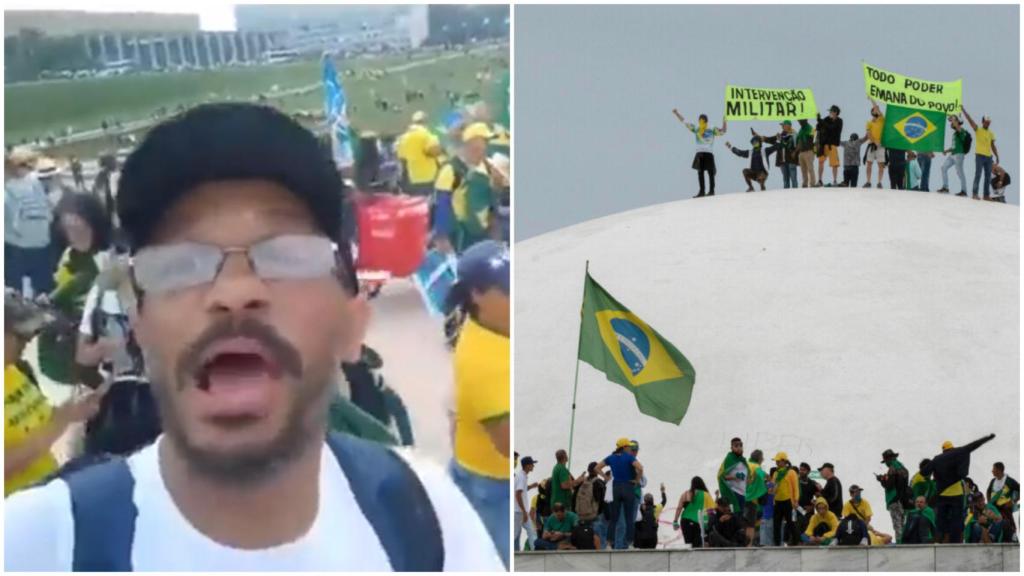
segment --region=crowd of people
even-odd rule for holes
[[[798,130],[789,119],[781,122],[779,132],[773,135],[761,135],[751,127],[750,149],[735,148],[727,141],[724,146],[734,154],[749,161],[749,166],[740,171],[749,192],[753,192],[755,182],[763,190],[768,179],[771,156],[775,155],[774,165],[782,174],[783,188],[838,187],[858,187],[862,165],[866,166],[864,188],[872,188],[873,168],[877,167],[876,187],[883,188],[883,179],[887,171],[890,189],[930,192],[933,151],[907,151],[884,147],[881,140],[886,118],[878,104],[871,99],[872,106],[863,137],[855,132],[843,139],[843,120],[838,106],[831,106],[827,116],[817,115],[815,125],[805,118],[797,120]],[[957,196],[968,197],[968,184],[964,169],[965,159],[974,148],[975,170],[970,194],[972,198],[1003,203],[1011,178],[1000,163],[995,134],[991,131],[991,117],[983,116],[979,126],[965,108],[960,108],[971,130],[967,130],[960,115],[950,115],[948,121],[951,129],[950,146],[941,152],[945,158],[941,166],[942,184],[937,193],[950,193],[949,170],[955,168],[960,190]],[[709,126],[707,114],[700,114],[697,125],[687,122],[675,108],[673,114],[695,138],[696,153],[691,167],[698,172],[699,189],[695,197],[714,196],[716,168],[714,153],[714,141],[727,133],[727,122],[723,119],[721,127]],[[826,181],[825,162],[831,168],[831,182]],[[838,177],[842,166],[842,180]]]
[[[994,433],[959,447],[946,440],[938,454],[922,460],[913,474],[899,459],[899,454],[889,448],[881,454],[885,472],[874,476],[884,491],[884,507],[894,526],[894,534],[877,529],[871,504],[862,496],[863,488],[855,483],[845,492],[833,464],[827,461],[817,468],[821,482],[812,477],[812,467],[804,461],[795,466],[785,451],[776,452],[768,468],[762,450],[754,450],[746,457],[741,438],[733,438],[710,489],[701,476],[694,476],[679,497],[670,518],[661,517],[667,498],[664,483],[660,488],[660,504],[651,492],[644,492],[647,482],[636,439],[620,438],[610,456],[591,464],[577,477],[569,470],[567,452],[558,449],[550,476],[530,481],[538,461],[530,456],[518,458],[513,500],[516,550],[583,550],[656,548],[660,524],[669,524],[692,547],[846,546],[1017,542],[1017,529],[1014,514],[1019,508],[1020,484],[1008,475],[1002,461],[992,464],[992,478],[984,492],[969,476],[971,453],[995,437]]]
[[[127,470],[106,463],[132,461],[131,472],[161,469],[192,504],[218,493],[207,505],[219,515],[241,517],[263,508],[242,500],[267,494],[244,483],[267,481],[290,494],[311,494],[308,443],[320,443],[321,407],[325,429],[349,436],[329,436],[324,452],[353,453],[339,460],[365,516],[363,529],[376,531],[381,547],[316,550],[317,565],[369,569],[391,568],[488,570],[508,566],[509,434],[509,257],[498,212],[509,185],[483,153],[497,140],[494,128],[473,118],[452,129],[459,138],[439,151],[437,172],[448,171],[451,180],[425,192],[450,218],[434,225],[432,243],[456,256],[459,276],[446,304],[459,321],[453,358],[456,396],[453,425],[454,457],[447,474],[438,476],[414,459],[408,465],[354,439],[373,440],[373,446],[404,444],[390,415],[379,415],[362,388],[383,394],[379,356],[362,342],[367,311],[342,221],[352,192],[312,134],[275,109],[246,103],[197,106],[156,126],[120,167],[116,163],[87,191],[79,160],[69,159],[73,184],[39,169],[46,159],[18,147],[5,157],[5,486],[9,517],[37,527],[27,533],[43,535],[63,525],[57,515],[62,492],[119,510],[118,495],[84,491],[75,480],[103,469],[113,490]],[[289,525],[252,520],[218,539],[231,566],[249,565],[232,550],[297,538]],[[69,570],[59,537],[31,543],[7,539],[9,564]],[[263,393],[231,400],[232,379],[259,373],[300,383],[273,407],[262,403]],[[130,560],[159,570],[188,564],[187,556],[172,560],[141,524],[135,540],[115,541],[112,546],[143,546],[148,553]],[[54,444],[75,423],[84,424],[84,440],[66,462],[55,457]],[[70,401],[55,406],[40,387],[34,364],[51,381],[74,388]],[[229,437],[254,426],[266,434],[253,454]],[[167,472],[156,458],[156,446],[172,450],[185,475]],[[388,505],[363,500],[362,484],[374,495],[376,482],[395,492]],[[437,523],[436,536],[413,543],[401,530]],[[335,372],[344,373],[353,394],[344,398],[341,386],[320,394]],[[248,268],[235,262],[220,246],[247,246]],[[198,285],[210,286],[210,306],[182,296]],[[222,427],[211,419],[243,417],[263,424]],[[190,508],[181,512],[205,532],[211,525]],[[223,343],[228,337],[255,343],[236,350]],[[37,363],[25,357],[33,339],[38,343]],[[336,490],[331,497],[309,508],[338,505]],[[263,535],[251,534],[246,526],[265,526]],[[351,471],[345,461],[366,461]],[[254,225],[243,224],[242,213],[251,215]],[[215,400],[219,381],[224,402]],[[310,532],[306,544],[320,540]]]

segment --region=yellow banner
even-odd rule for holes
[[[812,91],[808,89],[780,89],[750,88],[727,85],[725,96],[725,115],[728,120],[790,120],[813,118],[818,114]]]
[[[865,63],[863,64],[866,92],[869,97],[881,102],[918,109],[940,112],[950,115],[958,114],[961,108],[962,88],[962,80],[947,82],[935,82],[908,77],[878,68]]]

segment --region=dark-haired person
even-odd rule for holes
[[[449,293],[448,307],[460,307],[466,315],[454,356],[455,398],[455,417],[454,458],[450,466],[452,476],[485,524],[507,568],[510,536],[509,520],[510,390],[510,261],[507,247],[493,240],[485,240],[470,247],[458,258],[458,280]]]
[[[910,480],[910,486],[914,499],[923,496],[929,504],[934,498],[936,494],[936,487],[935,482],[931,477],[930,464],[932,460],[925,458],[919,464],[919,469]],[[927,468],[928,472],[924,472]]]
[[[993,478],[986,489],[986,496],[989,503],[999,510],[1003,518],[1005,529],[1005,536],[1004,541],[1009,542],[1017,531],[1013,514],[1020,497],[1020,483],[1005,473],[1005,466],[1003,462],[995,462],[992,469]]]
[[[751,150],[744,150],[732,147],[730,143],[726,141],[725,146],[736,155],[742,158],[750,157],[750,167],[742,170],[742,174],[748,188],[745,192],[753,192],[754,189],[752,181],[756,181],[760,186],[761,191],[765,191],[765,182],[768,176],[764,161],[762,139],[757,136],[753,136],[750,141],[751,143]]]
[[[968,150],[970,136],[964,128],[959,117],[953,115],[948,119],[953,130],[951,147],[942,151],[947,157],[943,163],[942,168],[943,185],[937,192],[942,193],[949,193],[949,182],[948,175],[949,169],[955,166],[957,176],[961,185],[961,191],[957,196],[966,197],[966,179],[963,166],[965,154]]]
[[[38,349],[39,369],[52,380],[67,384],[84,380],[93,385],[97,384],[94,371],[78,369],[75,362],[75,343],[77,339],[77,324],[82,315],[87,296],[102,267],[106,266],[110,258],[108,250],[110,246],[111,226],[101,203],[94,196],[83,193],[64,196],[55,208],[60,236],[68,243],[60,258],[54,276],[55,288],[47,297],[54,308],[68,319],[70,334],[47,330],[41,334]]]
[[[843,125],[843,121],[840,117],[840,110],[838,106],[831,105],[828,116],[822,119],[820,112],[817,116],[818,124],[818,135],[821,147],[821,153],[818,157],[818,179],[817,186],[823,186],[824,174],[824,163],[827,158],[832,171],[833,179],[831,186],[838,186],[838,170],[840,165],[838,148],[840,144]]]
[[[684,540],[694,548],[701,548],[704,544],[704,529],[707,523],[708,513],[716,507],[716,502],[708,490],[702,478],[694,476],[691,480],[690,489],[681,493],[673,519],[673,526],[675,530],[681,530]]]
[[[4,178],[5,192],[4,219],[4,274],[6,287],[22,291],[26,277],[31,286],[32,295],[49,292],[53,288],[50,226],[53,218],[50,202],[44,188],[34,173],[35,154],[27,149],[15,148],[5,156]]]
[[[860,154],[861,146],[870,139],[867,135],[860,137],[855,133],[850,135],[849,140],[840,143],[843,149],[843,174],[844,178],[841,186],[855,188],[858,184],[859,174]]]
[[[806,119],[799,119],[798,123],[800,127],[795,139],[795,144],[798,156],[801,175],[801,188],[808,188],[815,185],[814,161],[815,156],[814,145],[814,129]]]
[[[353,436],[328,433],[327,408],[336,391],[339,364],[357,359],[368,323],[368,301],[359,295],[348,243],[341,236],[342,184],[338,171],[308,130],[273,108],[247,104],[214,104],[194,107],[153,128],[124,164],[118,195],[118,211],[132,255],[132,274],[138,302],[136,331],[165,430],[155,443],[128,457],[97,464],[7,499],[4,519],[20,528],[5,532],[5,567],[10,570],[179,571],[244,570],[296,571],[501,570],[502,565],[479,518],[442,467]]]
[[[686,122],[677,110],[673,108],[673,115],[685,126],[687,130],[695,135],[696,151],[691,167],[698,172],[699,192],[695,197],[705,197],[705,172],[709,177],[709,186],[708,197],[715,194],[715,181],[716,169],[713,151],[714,137],[725,135],[727,128],[727,122],[724,117],[721,129],[709,126],[707,114],[700,114],[697,126]]]
[[[1011,184],[1011,179],[1009,175],[1001,164],[995,164],[993,167],[993,177],[991,182],[992,188],[992,196],[990,200],[995,202],[1006,203],[1005,199],[1006,187]]]
[[[5,294],[4,323],[5,348],[4,353],[5,417],[4,437],[5,497],[38,483],[57,471],[58,463],[51,451],[52,446],[64,433],[70,424],[85,421],[96,412],[105,389],[72,399],[59,406],[53,406],[40,389],[35,374],[23,357],[23,352],[30,341],[35,338],[45,322],[44,313],[37,307],[12,291]]]

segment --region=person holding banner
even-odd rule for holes
[[[882,147],[881,140],[885,119],[877,103],[873,99],[869,98],[872,104],[871,115],[873,120],[867,121],[866,128],[867,135],[870,141],[865,158],[865,162],[867,167],[865,188],[871,188],[871,170],[873,161],[878,164],[878,182],[877,187],[882,188],[883,171],[885,166],[885,149]]]
[[[814,130],[806,119],[798,119],[800,129],[796,137],[796,145],[801,173],[802,183],[802,188],[809,188],[815,184],[814,161],[815,156],[814,149]]]
[[[947,157],[943,164],[942,168],[943,186],[937,191],[940,193],[948,193],[948,170],[955,165],[958,179],[961,185],[961,192],[957,195],[966,197],[966,180],[963,167],[965,153],[969,149],[970,141],[970,136],[963,128],[962,122],[958,116],[951,116],[949,120],[950,124],[953,129],[952,146],[943,152]]]
[[[677,118],[696,138],[696,153],[691,167],[698,171],[699,191],[695,198],[705,196],[705,181],[704,177],[705,171],[709,176],[709,188],[708,197],[715,194],[715,180],[716,168],[713,153],[714,138],[725,134],[727,129],[727,121],[723,116],[723,123],[721,129],[708,126],[708,118],[706,114],[701,114],[697,126],[686,122],[676,109],[673,109],[673,113]]]
[[[973,184],[972,197],[978,200],[979,180],[984,172],[984,199],[988,200],[990,196],[990,182],[992,175],[993,153],[995,157],[995,163],[999,164],[999,154],[995,144],[995,136],[989,129],[991,119],[984,115],[982,119],[982,125],[980,129],[963,106],[960,107],[975,133],[976,147],[976,167]]]
[[[921,191],[929,192],[930,190],[929,179],[932,159],[934,158],[934,152],[919,151],[917,154],[917,161],[919,165],[921,174],[919,189]]]
[[[772,153],[776,153],[776,166],[780,168],[783,176],[784,189],[797,188],[797,170],[798,158],[795,143],[795,137],[790,120],[785,120],[780,125],[782,130],[779,134],[769,137],[761,137],[751,128],[752,135],[760,138],[765,143],[772,144],[765,151],[766,158],[770,158]]]
[[[818,187],[823,186],[824,170],[824,164],[827,157],[833,176],[832,187],[838,186],[838,175],[839,161],[838,148],[840,144],[843,125],[843,120],[839,117],[840,111],[839,106],[831,105],[828,117],[822,118],[819,113],[817,117],[819,129],[819,139],[821,146],[821,150],[818,160]]]

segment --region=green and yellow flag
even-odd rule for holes
[[[904,150],[942,152],[944,143],[945,115],[941,112],[935,112],[924,110],[907,108],[890,104],[886,106],[885,119],[882,136],[882,147]]]
[[[586,277],[581,326],[579,359],[604,372],[607,378],[631,391],[641,412],[663,421],[679,424],[687,411],[695,379],[695,371],[689,361],[669,342],[605,291],[588,273]]]

